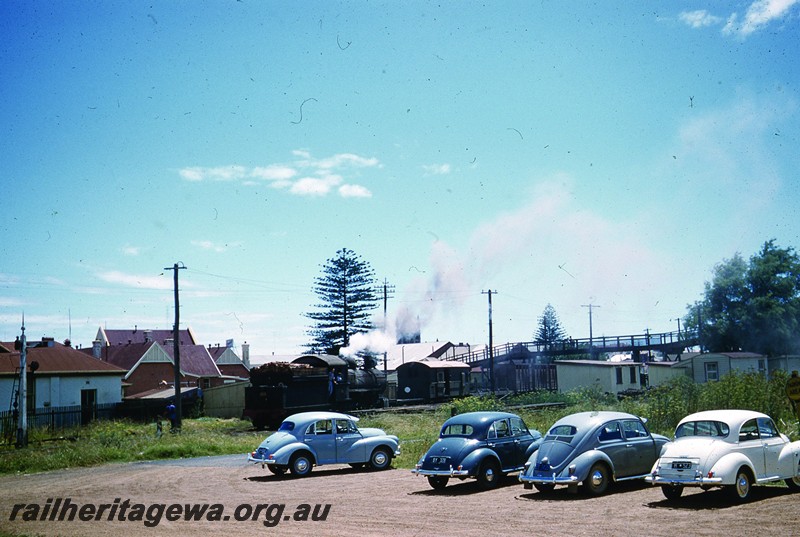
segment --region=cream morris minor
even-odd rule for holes
[[[249,455],[248,461],[266,466],[273,474],[282,475],[288,470],[295,476],[306,476],[314,465],[333,464],[346,464],[358,468],[366,465],[377,470],[383,470],[390,466],[392,458],[400,454],[399,441],[397,436],[386,434],[383,430],[375,428],[357,428],[356,423],[359,419],[349,415],[332,412],[319,411],[294,414],[286,418],[281,424],[278,431],[266,438],[255,451]]]
[[[746,410],[714,410],[692,414],[680,420],[675,433],[675,441],[668,446],[654,465],[650,475],[644,479],[655,485],[661,485],[664,496],[669,499],[676,499],[680,497],[684,487],[700,487],[706,490],[713,487],[725,487],[735,501],[743,502],[749,497],[752,485],[784,480],[789,488],[796,491],[800,489],[800,441],[791,443],[786,436],[780,433],[772,419],[765,414]]]

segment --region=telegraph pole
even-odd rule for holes
[[[490,372],[490,382],[492,395],[496,390],[495,374],[494,369],[493,339],[492,305],[492,294],[497,292],[490,289],[484,293],[482,290],[482,294],[488,294],[488,317],[489,325],[488,324],[489,331],[489,350]]]
[[[593,346],[592,317],[592,312],[593,308],[598,308],[601,306],[590,303],[587,305],[582,305],[581,307],[588,308],[589,314],[589,318],[590,346],[590,350]]]
[[[24,314],[21,328],[20,349],[20,382],[18,390],[19,416],[16,443],[17,448],[26,448],[28,444],[27,409],[27,358],[26,353],[27,349],[27,345],[25,333]]]
[[[387,303],[389,297],[390,299],[389,293],[394,293],[395,287],[394,285],[389,285],[388,281],[385,277],[382,285],[383,299],[383,330],[385,335],[387,332]],[[384,374],[387,374],[387,353],[388,352],[384,351],[383,356],[383,364]]]
[[[174,295],[175,317],[173,329],[174,378],[175,408],[176,417],[175,424],[175,429],[180,430],[182,419],[182,407],[180,383],[180,343],[179,320],[180,319],[178,274],[180,269],[187,269],[183,264],[174,263],[173,267],[167,267],[163,270],[174,270]]]

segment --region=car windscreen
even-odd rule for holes
[[[706,420],[700,420],[698,421],[691,421],[680,424],[676,430],[675,435],[676,438],[691,436],[726,437],[727,437],[730,431],[728,425],[720,421]]]
[[[289,421],[285,421],[280,424],[278,431],[281,431],[288,432],[293,430],[295,426],[294,422]]]
[[[452,437],[456,436],[461,437],[471,437],[474,433],[474,429],[472,425],[466,424],[455,423],[453,424],[448,424],[443,427],[440,435],[442,438],[447,437]]]
[[[564,424],[562,425],[557,425],[551,428],[546,435],[545,440],[562,441],[560,442],[571,443],[577,432],[577,427],[570,425]]]

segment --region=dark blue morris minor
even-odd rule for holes
[[[643,419],[623,412],[595,411],[573,414],[558,420],[547,433],[541,445],[528,462],[524,471],[519,478],[526,489],[535,488],[542,492],[550,492],[558,485],[566,485],[575,491],[579,485],[590,495],[600,495],[606,492],[611,482],[645,478],[670,439],[663,436],[650,433]]]
[[[266,438],[255,451],[249,455],[248,461],[266,466],[273,474],[282,475],[288,470],[295,476],[304,476],[311,472],[313,466],[327,464],[346,464],[358,468],[366,465],[377,470],[389,468],[392,458],[400,454],[399,441],[397,436],[386,434],[383,430],[375,428],[360,428],[356,425],[358,418],[341,413],[322,411],[297,413],[288,417],[282,422],[277,432]]]
[[[504,412],[471,412],[458,415],[446,420],[441,429],[439,439],[431,446],[412,471],[416,475],[426,476],[431,487],[442,490],[451,478],[461,479],[476,478],[480,486],[485,489],[494,488],[505,474],[522,470],[525,463],[541,442],[542,436],[538,431],[530,431],[519,416]]]

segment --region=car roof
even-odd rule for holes
[[[772,419],[768,415],[758,412],[750,410],[734,409],[724,409],[720,410],[711,410],[698,412],[688,415],[679,421],[679,425],[686,422],[695,421],[719,421],[728,424],[732,429],[736,430],[746,421],[756,418],[767,418]]]
[[[640,419],[639,417],[625,412],[609,411],[588,411],[571,414],[556,421],[553,426],[565,424],[574,426],[580,430],[584,430],[588,428],[592,428],[612,420],[627,419]]]
[[[515,418],[520,418],[515,414],[499,411],[481,411],[477,412],[469,412],[456,415],[445,421],[444,426],[453,423],[463,423],[475,426],[483,425],[487,425],[494,421],[501,419],[514,417]]]
[[[348,419],[357,422],[359,418],[349,415],[336,412],[326,411],[312,411],[308,412],[304,412],[291,415],[287,417],[284,421],[290,421],[296,424],[303,424],[320,420],[331,419]]]

